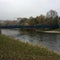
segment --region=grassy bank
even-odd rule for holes
[[[31,45],[31,44],[21,42],[18,40],[13,39],[4,35],[0,35],[0,60],[60,60],[60,55],[57,54],[51,51],[49,51],[45,48]]]

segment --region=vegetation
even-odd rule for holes
[[[19,23],[21,24],[19,25],[53,25],[58,26],[60,23],[60,17],[58,17],[58,13],[56,11],[52,10],[48,11],[50,12],[47,12],[46,16],[42,15],[35,17],[26,18],[22,18]],[[30,29],[30,32],[32,30],[36,31],[37,30],[41,30],[39,31],[44,30],[50,30],[54,28],[40,28],[38,29]],[[20,29],[23,31],[24,30],[25,31],[27,29]],[[56,27],[55,26],[55,28],[56,28]],[[29,30],[28,29],[28,31],[29,31]]]
[[[13,39],[4,35],[0,35],[0,60],[60,60],[60,55],[57,54],[52,51],[50,51],[46,48],[40,47],[42,46],[38,47],[40,46],[35,46],[31,44],[21,42],[18,40]]]

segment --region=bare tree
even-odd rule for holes
[[[51,26],[52,25],[58,26],[58,13],[56,11],[52,10],[51,9],[48,13],[47,11],[46,18],[51,21],[49,22]]]
[[[47,12],[46,17],[49,18],[55,18],[59,15],[58,14],[56,11],[52,10],[51,10]]]

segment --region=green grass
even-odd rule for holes
[[[8,37],[4,35],[0,35],[0,60],[60,60],[60,55],[57,55],[59,54],[52,52],[54,51],[50,51],[46,48],[40,47],[35,45],[35,46],[31,44],[25,43],[18,40],[16,40],[12,38]]]

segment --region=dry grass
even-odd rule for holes
[[[21,42],[12,38],[10,38],[4,35],[0,35],[0,60],[60,60],[60,55],[57,54],[51,51],[50,51],[45,48],[31,45],[31,44]]]

